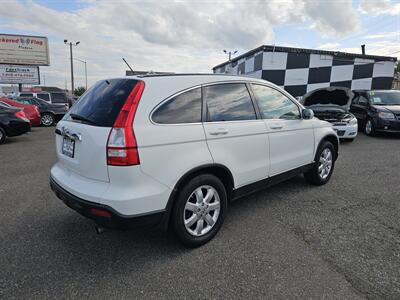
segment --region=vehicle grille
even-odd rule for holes
[[[338,136],[343,136],[345,134],[345,130],[340,130],[336,131]]]

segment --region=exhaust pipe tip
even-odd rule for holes
[[[104,232],[104,228],[103,227],[95,226],[95,230],[97,234],[102,234]]]

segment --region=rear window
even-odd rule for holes
[[[46,101],[50,101],[50,99],[49,94],[38,93],[37,96],[37,97]]]
[[[51,102],[54,103],[68,103],[68,98],[67,100],[66,94],[62,93],[51,93]]]
[[[95,126],[108,127],[112,127],[121,109],[130,93],[137,82],[137,80],[129,79],[116,79],[112,80],[103,80],[98,82],[82,95],[77,102],[71,109],[68,115],[72,113],[80,116],[91,121]],[[67,120],[72,120],[69,116]]]
[[[20,97],[31,97],[34,95],[31,93],[22,93],[21,92]]]

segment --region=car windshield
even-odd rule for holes
[[[372,92],[368,92],[368,94],[372,104],[377,105],[400,105],[400,92],[394,91],[381,92],[377,92],[371,91]]]

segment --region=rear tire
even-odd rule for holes
[[[55,119],[54,115],[47,113],[46,113],[41,116],[41,124],[46,127],[49,127],[54,125],[55,123]]]
[[[322,185],[326,184],[329,180],[333,172],[335,164],[336,154],[335,149],[332,143],[328,141],[323,141],[320,145],[317,151],[314,164],[312,168],[304,174],[304,176],[307,182],[314,185]]]
[[[195,177],[185,184],[182,188],[177,197],[173,208],[171,221],[174,232],[179,241],[190,247],[198,247],[210,241],[217,233],[222,226],[227,208],[227,192],[221,180],[215,176],[210,174],[204,174]]]
[[[6,138],[6,134],[5,130],[1,127],[0,128],[0,144],[3,144],[5,142]]]

